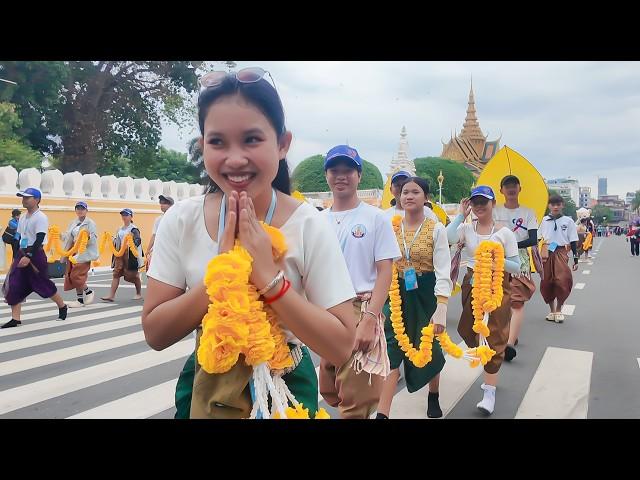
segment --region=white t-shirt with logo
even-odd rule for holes
[[[505,253],[505,259],[519,255],[517,241],[514,232],[505,226],[501,225],[496,225],[493,233],[486,235],[478,235],[475,229],[476,222],[460,224],[457,229],[459,241],[463,242],[468,256],[468,267],[473,268],[475,264],[474,255],[479,244],[483,241],[488,240],[496,242],[500,242],[503,246]]]
[[[43,241],[43,246],[47,243],[48,222],[48,218],[42,211],[38,209],[30,215],[28,213],[20,216],[18,224],[17,231],[20,235],[20,246],[22,247],[23,239],[27,239],[27,247],[31,246],[35,243],[38,232],[39,233],[45,232],[45,237]]]
[[[324,309],[331,308],[355,297],[348,270],[334,234],[315,208],[309,204],[303,202],[280,228],[286,239],[287,249],[283,260],[278,264],[291,284],[291,288],[314,304]],[[159,227],[154,245],[154,258],[147,276],[183,290],[202,284],[208,261],[215,256],[218,249],[217,243],[210,236],[205,225],[204,212],[204,195],[181,200],[165,213]],[[303,344],[292,332],[283,327],[288,343]]]
[[[398,210],[394,205],[388,209],[384,210],[384,214],[387,219],[390,220],[396,215],[401,215],[404,219],[405,215],[405,209]],[[437,223],[441,221],[437,216],[432,209],[425,205],[423,210],[425,217],[434,221]]]
[[[571,217],[563,216],[554,221],[550,216],[545,216],[540,225],[538,231],[538,239],[545,239],[546,244],[550,244],[554,242],[559,246],[564,246],[569,244],[573,241],[578,241],[577,229],[575,223]],[[557,225],[557,229],[555,229],[555,225]]]
[[[528,229],[538,229],[538,224],[536,216],[533,210],[527,207],[521,206],[515,209],[509,209],[503,205],[495,207],[494,212],[494,219],[509,227],[516,237],[518,242],[528,240],[529,236]]]
[[[377,276],[376,261],[388,259],[396,260],[402,256],[391,223],[380,209],[361,201],[357,208],[345,211],[335,212],[325,208],[321,213],[333,228],[346,262],[353,286],[357,293],[368,292],[373,290]]]

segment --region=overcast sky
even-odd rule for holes
[[[547,178],[571,176],[597,194],[597,176],[608,177],[608,193],[622,195],[640,188],[640,62],[307,62],[238,62],[238,68],[259,65],[272,73],[284,105],[288,128],[292,131],[294,139],[288,158],[292,169],[306,157],[325,152],[334,145],[347,142],[357,148],[362,157],[376,164],[384,175],[398,147],[401,128],[406,125],[410,157],[439,156],[442,150],[441,140],[448,141],[453,130],[461,131],[466,112],[472,74],[477,114],[482,131],[491,141],[502,134],[501,146],[507,145],[527,158]],[[197,123],[194,118],[193,128],[179,128],[164,124],[162,145],[186,153],[186,141],[197,134]]]

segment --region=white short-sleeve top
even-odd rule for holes
[[[496,225],[493,234],[487,235],[479,235],[475,230],[475,222],[460,225],[457,230],[459,236],[459,240],[464,244],[469,257],[468,266],[472,269],[475,264],[474,255],[479,244],[483,241],[488,240],[496,242],[500,242],[503,246],[505,253],[505,259],[519,255],[516,236],[510,229],[503,225]]]
[[[287,242],[287,251],[280,267],[294,290],[321,308],[328,309],[356,297],[346,264],[335,235],[330,226],[313,206],[303,202],[280,228]],[[165,213],[159,226],[154,245],[154,258],[147,276],[184,290],[201,284],[208,263],[216,254],[218,249],[217,242],[213,241],[206,228],[204,214],[204,195],[179,201]],[[299,340],[289,331],[285,329],[288,343],[301,344]]]

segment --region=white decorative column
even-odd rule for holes
[[[163,185],[162,181],[158,179],[154,179],[149,181],[149,194],[150,198],[153,202],[158,200],[158,196],[162,194],[163,192]]]
[[[134,180],[130,177],[122,177],[118,179],[118,192],[119,198],[126,200],[135,200],[134,185]]]
[[[66,194],[63,188],[64,180],[64,176],[60,170],[55,169],[53,170],[47,170],[43,172],[41,177],[40,188],[43,194],[46,194],[52,196],[62,197]]]
[[[103,198],[112,199],[119,199],[118,190],[118,179],[114,175],[110,175],[101,177],[101,191]]]
[[[171,181],[167,182],[163,182],[163,187],[162,194],[166,196],[170,196],[175,199],[177,196],[177,185],[175,181]]]
[[[101,198],[101,177],[95,173],[83,175],[82,182],[82,188],[84,195],[90,198]]]
[[[134,179],[134,192],[136,199],[146,201],[150,201],[149,184],[149,180],[145,178],[140,179]]]
[[[181,182],[176,184],[177,188],[177,200],[181,200],[189,197],[189,184],[185,182]]]
[[[203,185],[195,184],[191,184],[190,187],[189,192],[189,196],[192,197],[202,195],[204,192],[204,187]]]
[[[28,168],[19,172],[18,179],[19,189],[23,190],[31,187],[40,189],[40,185],[42,176],[39,170],[35,168]]]
[[[0,168],[0,193],[8,193],[15,194],[17,189],[18,171],[12,166],[4,166]]]
[[[81,198],[85,196],[83,190],[83,177],[81,173],[77,171],[72,172],[68,172],[63,175],[63,188],[65,195],[72,197]]]

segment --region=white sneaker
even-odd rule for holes
[[[483,413],[488,416],[492,414],[494,410],[495,404],[495,397],[496,387],[482,383],[481,387],[484,391],[484,395],[482,401],[477,404],[477,408]]]
[[[92,291],[90,294],[84,296],[84,305],[88,305],[94,302],[95,292]]]
[[[75,300],[75,301],[68,302],[67,304],[69,308],[80,308],[84,306],[84,304],[79,302],[80,301]]]

